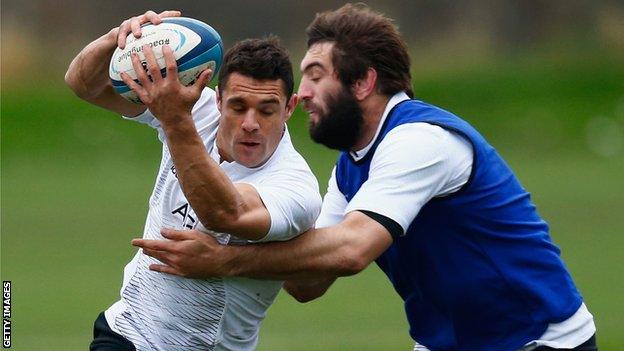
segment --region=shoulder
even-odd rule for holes
[[[270,161],[269,167],[272,171],[277,170],[277,171],[286,170],[295,170],[304,171],[312,176],[312,172],[305,158],[297,151],[292,143],[288,127],[285,125],[284,133]]]
[[[217,109],[216,98],[216,92],[212,89],[206,86],[203,90],[198,100],[193,108],[193,113],[198,109],[204,108]]]
[[[471,154],[472,150],[470,142],[462,136],[450,130],[448,130],[440,126],[424,122],[418,122],[414,123],[407,123],[396,127],[388,132],[375,151],[372,159],[378,159],[380,155],[387,157],[393,154],[410,158],[426,157],[436,155],[443,155],[451,157],[458,152],[462,154],[467,152]]]
[[[422,144],[427,144],[433,142],[431,141],[438,142],[443,141],[451,135],[451,132],[437,125],[425,122],[415,122],[411,123],[405,123],[398,126],[389,131],[381,142],[380,147],[384,144],[391,143]]]
[[[473,147],[470,141],[455,132],[433,124],[419,122],[404,124],[399,126],[390,131],[380,143],[372,158],[370,167],[371,175],[401,179],[408,177],[413,180],[433,177],[438,179],[444,191],[447,183],[461,182],[470,174],[473,162]]]
[[[200,97],[193,107],[191,113],[197,129],[200,134],[208,130],[215,130],[218,125],[218,120],[220,116],[220,113],[217,107],[216,98],[216,92],[212,89],[208,87],[204,88]]]

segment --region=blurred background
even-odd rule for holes
[[[98,313],[117,300],[124,266],[134,254],[130,239],[141,235],[160,156],[160,145],[152,129],[122,121],[118,116],[80,101],[64,86],[63,76],[70,61],[84,45],[131,16],[152,10],[181,9],[184,15],[208,22],[221,33],[226,47],[240,39],[273,33],[279,35],[290,50],[296,68],[305,51],[305,29],[317,12],[342,6],[340,1],[154,1],[2,0],[1,7],[1,242],[2,279],[13,282],[13,350],[85,350],[90,342],[93,322]],[[369,1],[370,6],[394,18],[410,47],[413,63],[413,83],[417,97],[455,112],[476,126],[509,162],[551,226],[552,235],[596,319],[600,350],[621,350],[624,343],[624,273],[624,225],[624,1],[507,0],[476,0],[454,1],[415,0],[411,1]],[[374,264],[361,274],[339,280],[322,299],[301,305],[282,292],[262,328],[259,350],[410,350],[412,346],[400,299]],[[299,110],[289,123],[296,147],[307,157],[324,190],[336,154],[312,143],[307,134],[307,117]]]

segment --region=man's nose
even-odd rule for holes
[[[302,80],[299,87],[297,95],[298,95],[299,99],[303,101],[311,99],[313,94],[312,90],[304,77]]]
[[[247,132],[252,132],[258,129],[259,129],[259,124],[257,118],[257,112],[251,109],[246,113],[241,125],[241,128]]]

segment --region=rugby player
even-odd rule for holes
[[[123,46],[129,32],[140,38],[140,25],[149,22],[159,24],[163,17],[181,15],[175,10],[157,14],[150,10],[143,15],[131,18],[85,47],[71,63],[66,76],[66,83],[84,100],[123,115],[128,119],[154,128],[163,144],[160,166],[149,205],[143,238],[162,239],[161,228],[193,228],[225,245],[287,240],[310,228],[319,213],[321,201],[317,181],[305,161],[292,146],[286,123],[298,102],[293,90],[292,66],[288,55],[275,38],[251,39],[237,43],[226,53],[219,75],[219,87],[216,92],[204,86],[212,73],[206,70],[191,87],[183,87],[177,79],[177,68],[170,47],[163,47],[167,64],[167,77],[162,77],[151,48],[145,47],[147,73],[136,55],[132,58],[141,86],[124,75],[124,80],[134,89],[145,105],[131,103],[115,93],[108,77],[108,62],[117,45]],[[120,350],[253,350],[257,343],[260,324],[282,285],[282,281],[235,278],[193,279],[151,271],[149,265],[160,263],[140,250],[125,268],[121,298],[96,319],[92,351]],[[180,250],[187,245],[180,239]]]

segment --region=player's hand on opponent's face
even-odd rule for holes
[[[141,15],[132,17],[122,22],[118,28],[117,39],[117,46],[122,49],[125,47],[127,35],[132,32],[136,39],[137,38],[141,37],[141,25],[150,22],[156,25],[161,23],[163,18],[170,17],[179,17],[182,12],[175,10],[167,10],[157,14],[153,11],[150,10]]]
[[[171,48],[167,45],[162,46],[166,68],[165,77],[162,76],[159,66],[152,50],[148,45],[143,45],[142,50],[145,56],[146,68],[143,67],[138,55],[132,52],[131,59],[139,84],[132,80],[128,74],[121,73],[122,79],[137,95],[153,114],[157,118],[163,123],[182,117],[189,116],[193,106],[199,98],[203,89],[211,77],[212,71],[208,69],[202,72],[194,84],[187,86],[182,85],[179,80],[176,62]]]
[[[162,262],[164,264],[151,264],[149,269],[156,271],[191,278],[201,278],[220,277],[225,275],[224,273],[227,266],[227,255],[225,251],[229,247],[221,245],[211,236],[195,230],[185,230],[181,231],[166,229],[162,229],[161,233],[167,240],[159,240],[137,239],[132,240],[132,245],[142,248],[144,253]]]

